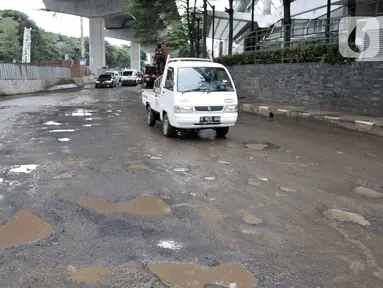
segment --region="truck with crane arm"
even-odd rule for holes
[[[147,125],[154,126],[157,121],[162,121],[162,133],[167,137],[171,137],[176,135],[177,130],[194,130],[211,129],[215,130],[218,137],[222,137],[226,135],[231,127],[236,124],[238,116],[238,99],[235,86],[233,80],[225,66],[218,63],[214,63],[211,59],[189,58],[171,58],[168,56],[161,76],[155,80],[153,89],[142,89],[142,102],[146,109],[147,113]]]

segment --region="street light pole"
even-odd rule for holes
[[[203,5],[203,48],[202,55],[203,53],[203,58],[206,58],[207,56],[207,50],[206,52],[207,47],[206,43],[207,33],[207,0],[204,0]]]
[[[208,0],[204,0],[208,5],[209,3],[209,5],[212,9],[213,14],[212,25],[212,58],[214,58],[214,48],[215,32],[215,10],[216,6],[212,5],[211,4]]]

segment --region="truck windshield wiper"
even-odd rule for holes
[[[212,91],[208,89],[199,88],[195,88],[193,89],[187,90],[180,92],[183,94],[189,92],[195,92],[202,91],[210,93]]]

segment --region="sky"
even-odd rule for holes
[[[60,33],[64,35],[76,37],[80,37],[80,17],[65,14],[42,11],[38,9],[45,9],[45,6],[42,0],[0,0],[0,10],[7,9],[11,9],[21,11],[27,14],[30,18],[34,20],[38,26],[49,32]],[[224,10],[225,4],[227,5],[228,0],[210,0],[211,4],[217,6],[217,10]],[[129,42],[111,38],[104,38],[109,42],[116,45],[127,44]],[[84,36],[89,36],[89,22],[87,18],[83,18],[84,30]],[[203,0],[197,0],[197,3],[202,4]]]

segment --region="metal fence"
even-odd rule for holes
[[[269,51],[282,49],[287,46],[291,48],[319,44],[337,44],[339,36],[339,23],[342,18],[332,18],[330,19],[305,19],[293,20],[292,25],[284,25],[280,22],[276,23],[272,27],[264,29],[259,29],[255,31],[246,33],[239,42],[243,42],[239,46],[238,53],[256,50],[265,51]],[[287,33],[290,34],[290,41],[285,41],[285,37]]]
[[[71,68],[65,67],[48,67],[32,66],[20,64],[0,63],[0,80],[29,80],[40,79],[38,80],[45,79],[66,79],[71,78]]]

